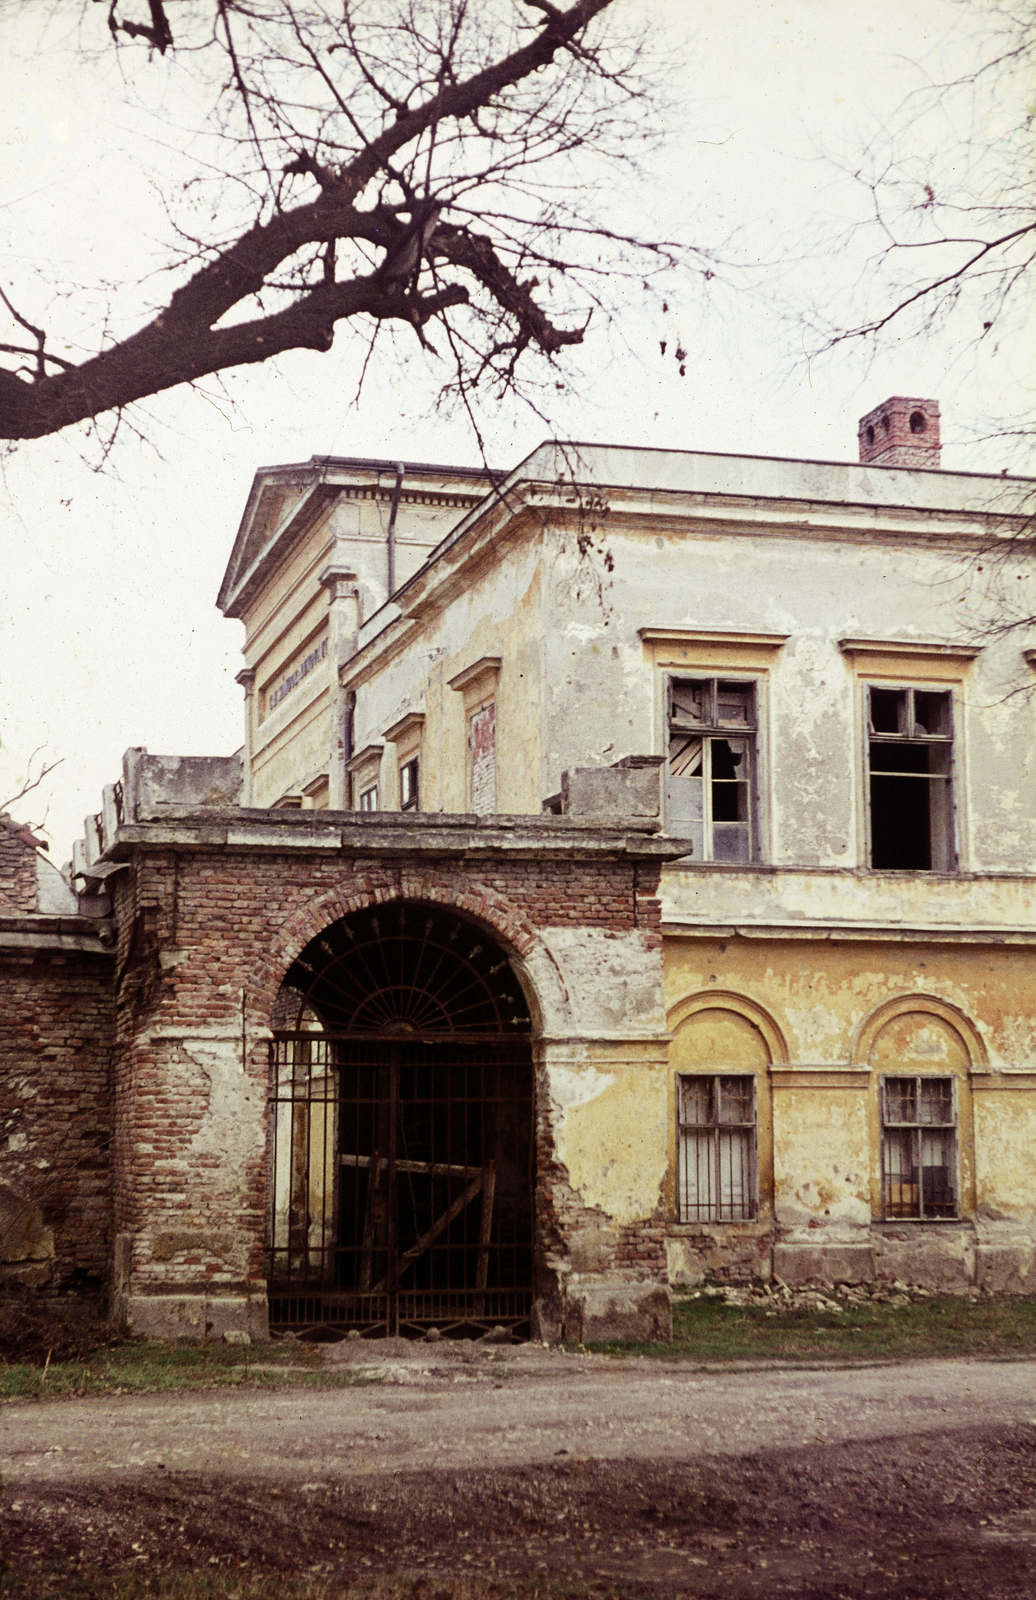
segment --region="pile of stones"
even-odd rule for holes
[[[843,1285],[833,1288],[814,1285],[793,1288],[775,1276],[770,1282],[732,1285],[707,1284],[680,1298],[717,1298],[732,1306],[748,1306],[763,1310],[767,1315],[780,1316],[810,1311],[839,1314],[865,1304],[885,1304],[900,1307],[932,1297],[932,1291],[902,1282]],[[979,1299],[979,1290],[969,1290],[962,1298]]]

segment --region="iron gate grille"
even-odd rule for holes
[[[340,1038],[325,1034],[291,1033],[271,1040],[270,1170],[271,1222],[267,1269],[272,1323],[297,1328],[323,1323],[396,1334],[435,1325],[442,1330],[521,1323],[530,1315],[532,1275],[533,1105],[529,1040],[487,1038],[471,1041],[401,1038]]]

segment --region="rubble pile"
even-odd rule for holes
[[[769,1316],[795,1315],[803,1312],[841,1314],[865,1304],[882,1304],[900,1307],[933,1297],[932,1291],[897,1280],[890,1284],[880,1283],[841,1285],[834,1288],[814,1286],[792,1288],[775,1276],[770,1282],[730,1285],[707,1284],[680,1297],[684,1299],[717,1298],[729,1306],[761,1308]],[[979,1290],[970,1290],[961,1295],[963,1299],[978,1300]]]

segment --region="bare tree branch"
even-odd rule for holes
[[[803,316],[816,356],[850,341],[924,336],[952,316],[973,348],[989,340],[1010,307],[1031,316],[1036,234],[1036,195],[1032,180],[1033,131],[1031,84],[1036,65],[1036,0],[1007,0],[993,11],[985,4],[961,4],[961,25],[974,33],[974,49],[984,57],[977,68],[952,81],[928,81],[905,98],[899,109],[851,165],[840,164],[844,175],[863,190],[870,214],[854,224],[842,241],[856,247],[870,235],[875,248],[856,282],[848,287],[849,315],[821,307]]]
[[[0,355],[35,356],[35,369],[0,364],[0,438],[33,439],[228,368],[262,362],[290,349],[329,350],[339,323],[359,319],[402,322],[432,351],[427,324],[463,307],[467,332],[449,344],[475,381],[488,364],[514,388],[527,352],[551,360],[583,339],[598,292],[580,306],[579,293],[612,270],[600,250],[675,265],[682,247],[624,235],[522,184],[525,169],[593,148],[609,159],[627,159],[632,107],[641,121],[644,90],[630,57],[590,31],[615,0],[576,0],[564,7],[536,0],[495,0],[492,14],[463,0],[337,0],[272,0],[262,9],[226,0],[196,0],[184,10],[175,42],[166,7],[152,0],[149,23],[121,19],[119,0],[111,0],[107,27],[121,49],[134,40],[189,66],[207,50],[219,50],[226,63],[213,115],[228,161],[227,180],[247,196],[252,218],[236,235],[212,244],[180,227],[182,265],[194,268],[144,326],[117,336],[76,364],[46,353],[47,336],[3,298],[11,314],[36,340],[36,350],[0,344]],[[540,303],[541,282],[513,270],[521,261],[552,267],[558,310]],[[228,190],[212,215],[231,215]],[[513,211],[499,203],[507,192],[517,201]],[[292,198],[308,179],[317,190]]]
[[[26,769],[26,777],[19,789],[7,799],[0,802],[0,812],[5,812],[28,794],[36,790],[56,767],[61,764],[64,758],[42,764],[39,772],[33,779],[32,774],[32,763],[45,747],[39,746],[31,753]]]

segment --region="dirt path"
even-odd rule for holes
[[[362,1383],[341,1390],[241,1391],[8,1404],[0,1408],[0,1511],[11,1561],[43,1572],[59,1554],[65,1569],[215,1562],[331,1572],[481,1570],[497,1574],[548,1571],[718,1596],[985,1595],[990,1600],[1036,1594],[1036,1362],[934,1361],[850,1370],[704,1372],[684,1365],[610,1361],[523,1347],[372,1347],[326,1346],[324,1360],[349,1366]]]

